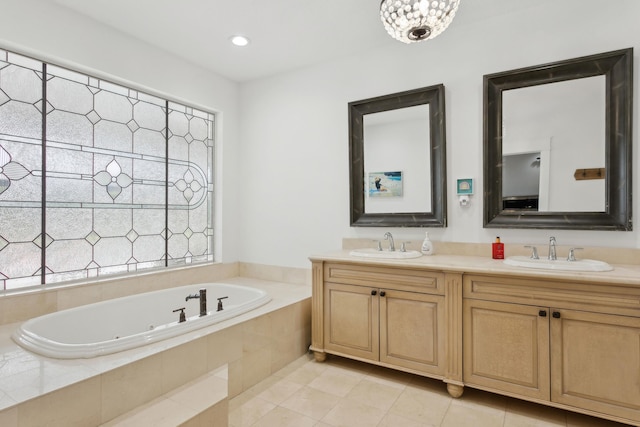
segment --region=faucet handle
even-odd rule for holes
[[[406,244],[412,243],[409,241],[406,242],[403,242],[401,243],[400,252],[406,252]]]
[[[567,259],[567,261],[577,261],[576,257],[575,256],[575,251],[578,250],[582,250],[585,248],[576,247],[575,248],[571,248],[569,249],[569,253]]]
[[[186,320],[186,316],[184,312],[185,308],[186,307],[184,307],[173,310],[172,312],[177,313],[175,312],[180,312],[179,317],[179,323],[185,322]]]
[[[376,244],[376,250],[378,251],[382,251],[382,247],[381,242],[380,240],[374,240],[374,241]]]
[[[527,245],[523,246],[526,248],[530,248],[531,249],[531,253],[530,258],[533,259],[539,259],[539,257],[538,252],[536,247],[531,245]]]

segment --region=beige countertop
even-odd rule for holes
[[[479,274],[495,274],[521,277],[526,276],[537,279],[545,278],[554,280],[614,284],[635,285],[640,286],[640,265],[611,264],[614,269],[610,271],[600,272],[590,272],[550,270],[511,266],[506,264],[501,260],[496,260],[486,256],[443,254],[438,254],[409,259],[387,259],[359,257],[350,255],[350,249],[344,249],[333,252],[311,256],[310,261],[323,261],[357,263],[375,266],[418,268],[448,272]]]

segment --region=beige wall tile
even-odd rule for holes
[[[80,286],[61,289],[57,291],[57,310],[63,310],[100,301],[102,300],[102,289],[103,285],[94,285],[90,286]]]
[[[15,408],[11,408],[1,411],[0,412],[0,426],[7,427],[18,427],[18,411],[17,407],[13,407]]]
[[[256,384],[266,378],[271,374],[271,352],[270,347],[266,347],[250,353],[245,353],[243,358],[242,381],[242,388],[245,390]]]
[[[0,297],[0,321],[2,324],[11,323],[22,321],[48,313],[56,311],[57,307],[57,295],[55,291],[42,291],[19,295],[9,295]]]
[[[236,325],[224,329],[212,334],[207,337],[207,349],[208,371],[223,365],[237,360],[241,358],[243,354],[243,329],[241,325]]]
[[[101,420],[105,422],[117,417],[126,412],[131,410],[160,396],[162,387],[162,378],[158,374],[162,368],[162,359],[160,355],[154,355],[106,373],[102,375],[102,403]]]
[[[298,325],[295,322],[296,307],[298,304],[290,305],[282,308],[269,314],[271,323],[271,336],[275,337],[292,334],[296,330]]]
[[[95,377],[27,402],[18,407],[18,426],[23,427],[32,427],[51,426],[80,427],[98,425],[101,420],[100,410],[101,400],[100,377]]]
[[[245,322],[242,324],[243,336],[243,351],[245,354],[254,352],[263,348],[268,347],[271,343],[271,318],[268,314]]]
[[[243,386],[243,359],[239,359],[235,361],[228,364],[228,389],[229,399],[237,396],[244,391]]]
[[[207,341],[205,337],[165,351],[161,354],[162,360],[162,368],[161,372],[162,382],[162,392],[166,393],[206,373],[207,371]]]

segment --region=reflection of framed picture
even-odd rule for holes
[[[457,195],[472,195],[473,193],[473,180],[472,178],[469,178],[465,179],[458,179],[457,182]]]
[[[403,193],[403,179],[401,171],[393,171],[391,172],[370,172],[368,175],[368,184],[369,192],[368,190],[369,197],[402,197]]]

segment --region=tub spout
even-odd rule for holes
[[[208,315],[207,314],[207,304],[206,289],[202,288],[204,289],[200,289],[198,294],[189,295],[185,298],[185,302],[191,299],[199,299],[200,301],[200,317]]]

